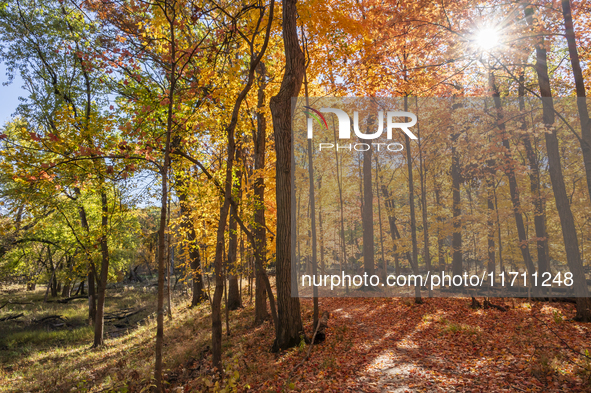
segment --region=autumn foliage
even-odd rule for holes
[[[0,379],[19,390],[198,391],[589,391],[591,370],[587,322],[591,322],[591,303],[588,285],[591,256],[591,124],[588,111],[591,5],[587,0],[388,1],[206,0],[0,0],[0,56],[10,80],[22,81],[24,92],[15,114],[0,129],[0,289],[7,288],[0,298],[0,350],[12,366],[0,369]],[[462,298],[447,298],[444,289],[413,285],[405,298],[381,298],[386,293],[360,285],[344,286],[340,299],[318,288],[298,289],[297,274],[326,275],[344,271],[380,276],[447,271],[456,275],[517,272],[529,281],[522,290],[499,298],[480,297],[462,287]],[[419,115],[411,136],[400,132],[394,137],[401,149],[385,154],[373,151],[318,150],[317,142],[339,145],[337,115],[315,110],[339,106],[364,118],[350,118],[367,136],[392,108]],[[103,359],[80,359],[92,373],[69,367],[43,388],[17,380],[17,373],[31,376],[36,355],[74,364],[75,351],[50,356],[30,334],[46,329],[48,342],[71,331],[71,347],[91,346]],[[572,289],[555,280],[549,289],[530,285],[535,276],[568,271],[573,275]],[[137,363],[109,351],[111,343],[124,346]],[[19,342],[38,347],[15,354]],[[37,315],[44,306],[61,314]],[[314,138],[307,138],[307,124],[314,124]],[[117,299],[132,295],[138,306]],[[20,356],[26,366],[14,366]],[[354,135],[350,143],[365,142]]]

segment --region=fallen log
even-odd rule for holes
[[[84,295],[77,295],[79,296],[74,296],[59,300],[57,300],[57,303],[67,303],[70,301],[78,299],[87,299],[88,297]]]
[[[47,327],[56,328],[66,327],[69,326],[68,322],[66,319],[59,315],[49,315],[33,321],[34,325],[42,325]]]
[[[127,318],[136,314],[146,309],[145,308],[145,307],[134,311],[128,312],[127,313],[128,310],[123,309],[123,314],[121,314],[121,312],[118,314],[114,313],[106,314],[105,313],[104,320],[119,320]]]
[[[65,322],[65,320],[62,316],[58,315],[47,315],[49,316],[41,317],[43,318],[33,320],[33,324],[34,323],[38,324],[41,323],[54,319],[60,320]]]
[[[0,309],[1,309],[10,304],[23,305],[35,304],[32,302],[27,302],[9,301],[5,303],[0,307]]]
[[[17,319],[25,315],[22,313],[18,314],[12,314],[2,318],[0,318],[0,322]]]

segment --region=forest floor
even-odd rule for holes
[[[506,305],[507,311],[471,309],[469,299],[424,298],[424,304],[414,304],[413,299],[347,298],[320,298],[320,309],[331,312],[325,342],[313,346],[309,359],[299,366],[309,349],[303,340],[300,346],[277,354],[269,352],[273,339],[273,328],[270,321],[253,328],[254,310],[250,298],[244,297],[244,308],[229,313],[230,334],[228,338],[225,323],[223,341],[226,382],[236,386],[238,391],[269,392],[575,392],[591,392],[591,356],[587,350],[591,345],[591,325],[573,322],[573,304],[533,302],[522,299],[493,299],[493,303]],[[43,303],[43,291],[27,292],[21,289],[0,293],[0,307],[9,299],[31,304],[10,304],[0,310],[0,319],[10,315],[25,314],[18,319],[0,322],[0,392],[139,392],[149,387],[152,377],[155,325],[155,287],[121,286],[108,290],[106,313],[114,318],[105,322],[107,338],[105,347],[91,349],[92,331],[85,322],[87,311],[85,300],[74,300],[68,303]],[[165,377],[169,392],[216,391],[212,384],[209,303],[189,309],[188,294],[175,293],[172,320],[165,319]],[[308,335],[312,335],[312,302],[307,299],[301,301],[304,327]],[[49,319],[41,321],[46,315],[62,315],[62,320]],[[137,310],[141,311],[126,318],[117,318]]]

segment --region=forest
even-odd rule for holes
[[[328,0],[0,0],[0,62],[3,68],[1,94],[12,106],[8,120],[0,124],[0,392],[591,392],[591,123],[586,89],[591,86],[591,2],[587,0]]]

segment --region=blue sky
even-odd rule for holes
[[[3,125],[10,120],[11,115],[14,114],[19,103],[18,96],[26,97],[26,93],[22,88],[23,83],[22,79],[17,75],[10,85],[4,87],[4,83],[8,81],[8,77],[6,74],[6,69],[3,63],[0,62],[0,126]]]

